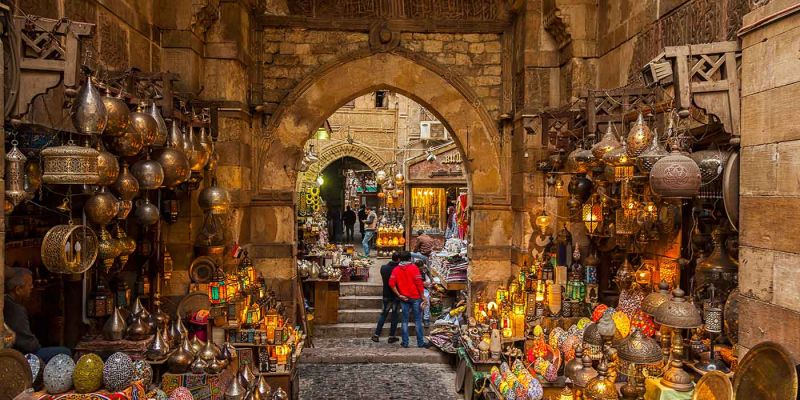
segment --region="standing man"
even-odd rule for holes
[[[364,204],[362,204],[359,209],[358,212],[357,217],[358,215],[360,233],[362,238],[363,239],[365,232],[365,221],[367,217],[366,208]]]
[[[342,216],[342,220],[345,227],[346,235],[346,241],[350,244],[353,240],[354,226],[357,218],[356,214],[348,204],[345,211]]]
[[[424,291],[423,281],[420,271],[417,266],[411,263],[411,254],[405,251],[400,254],[400,263],[393,271],[390,278],[389,285],[400,300],[403,309],[402,330],[402,340],[401,345],[406,349],[409,345],[409,336],[408,329],[409,313],[413,310],[415,321],[417,346],[421,348],[427,348],[431,344],[425,343],[424,338],[422,315],[420,307]]]
[[[399,303],[395,292],[390,288],[389,283],[392,273],[399,264],[400,256],[399,252],[392,252],[391,261],[381,267],[380,272],[383,283],[383,307],[374,334],[371,339],[375,342],[379,342],[379,338],[381,334],[384,324],[389,313],[391,311],[390,335],[388,339],[388,343],[394,343],[399,340],[396,336],[396,332],[398,320]]]
[[[364,238],[363,236],[362,244],[364,252],[364,257],[368,258],[370,254],[370,242],[374,237],[376,233],[378,222],[377,215],[373,209],[369,207],[366,208],[367,216],[364,222],[365,228]]]
[[[419,259],[426,263],[431,255],[435,244],[435,240],[429,235],[425,234],[423,230],[418,230],[415,245],[412,251],[411,256],[416,259]]]

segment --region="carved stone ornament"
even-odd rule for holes
[[[544,15],[544,28],[554,39],[559,49],[562,49],[570,43],[572,39],[569,30],[568,19],[558,8],[554,7]]]
[[[370,27],[369,38],[369,42],[370,50],[374,52],[386,52],[391,51],[400,45],[400,32],[393,30],[389,27],[387,22],[383,21],[381,22],[376,22]]]

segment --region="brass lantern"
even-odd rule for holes
[[[592,146],[591,151],[595,158],[599,161],[603,161],[606,154],[613,150],[621,147],[620,143],[613,131],[612,124],[608,123],[607,129],[605,133],[599,142]]]
[[[213,276],[211,281],[208,285],[208,297],[211,304],[224,304],[227,300],[227,287],[224,272],[218,268],[215,272]]]
[[[70,274],[83,273],[91,267],[98,255],[98,240],[96,235],[90,227],[83,225],[75,225],[71,222],[65,225],[56,225],[48,231],[42,241],[41,250],[41,256],[42,264],[52,273]]]
[[[212,179],[212,184],[201,191],[198,197],[198,204],[203,211],[215,215],[225,214],[230,210],[231,202],[229,192],[224,188],[218,185],[216,179]]]
[[[70,114],[74,125],[78,134],[87,135],[97,135],[103,132],[107,123],[107,118],[106,109],[102,98],[93,83],[91,75],[87,75],[85,83],[78,92],[73,104]]]
[[[653,140],[654,134],[644,121],[642,113],[640,112],[636,121],[631,128],[626,139],[627,152],[630,157],[637,157],[646,150]]]
[[[24,187],[25,175],[24,169],[27,158],[18,148],[16,139],[11,141],[12,149],[6,154],[5,159],[6,163],[5,180],[6,187],[5,192],[6,199],[15,207],[30,196]]]
[[[588,202],[583,205],[582,210],[582,219],[590,235],[594,234],[597,229],[603,224],[603,210],[602,203],[598,200],[599,195],[595,194],[590,198]]]
[[[608,365],[605,359],[602,359],[597,367],[598,375],[587,383],[584,393],[588,399],[601,400],[614,400],[619,399],[619,394],[613,381],[607,376],[608,369]]]
[[[42,181],[47,184],[88,184],[93,185],[98,183],[100,179],[98,171],[98,158],[99,154],[97,150],[90,148],[78,146],[71,143],[67,145],[44,148],[41,152],[41,156],[43,160],[44,170],[42,177]]]

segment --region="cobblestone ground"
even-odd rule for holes
[[[432,400],[455,400],[461,397],[453,391],[455,374],[451,366],[439,364],[299,364],[299,373],[300,399],[305,400],[332,399],[386,399],[409,400],[419,399]]]

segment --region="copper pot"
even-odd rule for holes
[[[98,140],[96,149],[99,151],[98,160],[98,174],[100,178],[97,184],[104,186],[113,184],[116,180],[120,171],[119,165],[116,157],[112,154],[104,149]]]
[[[120,97],[108,95],[103,96],[102,100],[106,110],[107,122],[102,135],[114,137],[124,135],[130,123],[130,111],[124,100]]]
[[[122,135],[114,137],[106,137],[105,140],[106,145],[115,153],[121,156],[130,157],[137,155],[144,148],[144,137],[131,123]]]
[[[101,226],[107,225],[116,216],[119,211],[118,201],[113,194],[106,192],[105,187],[103,187],[100,192],[90,197],[86,202],[84,207],[84,211],[88,220],[92,223]]]
[[[131,119],[132,125],[138,133],[142,135],[144,143],[144,146],[152,146],[155,142],[159,134],[159,129],[158,124],[154,118],[149,114],[143,111],[143,108],[140,104],[135,112],[131,113]]]
[[[115,183],[113,184],[112,188],[117,195],[124,201],[131,201],[138,193],[140,189],[138,180],[130,173],[127,163],[123,162],[121,171]]]
[[[136,178],[139,183],[141,189],[149,190],[152,189],[157,189],[162,186],[164,179],[164,170],[159,162],[148,159],[137,161],[131,168],[131,172]]]

